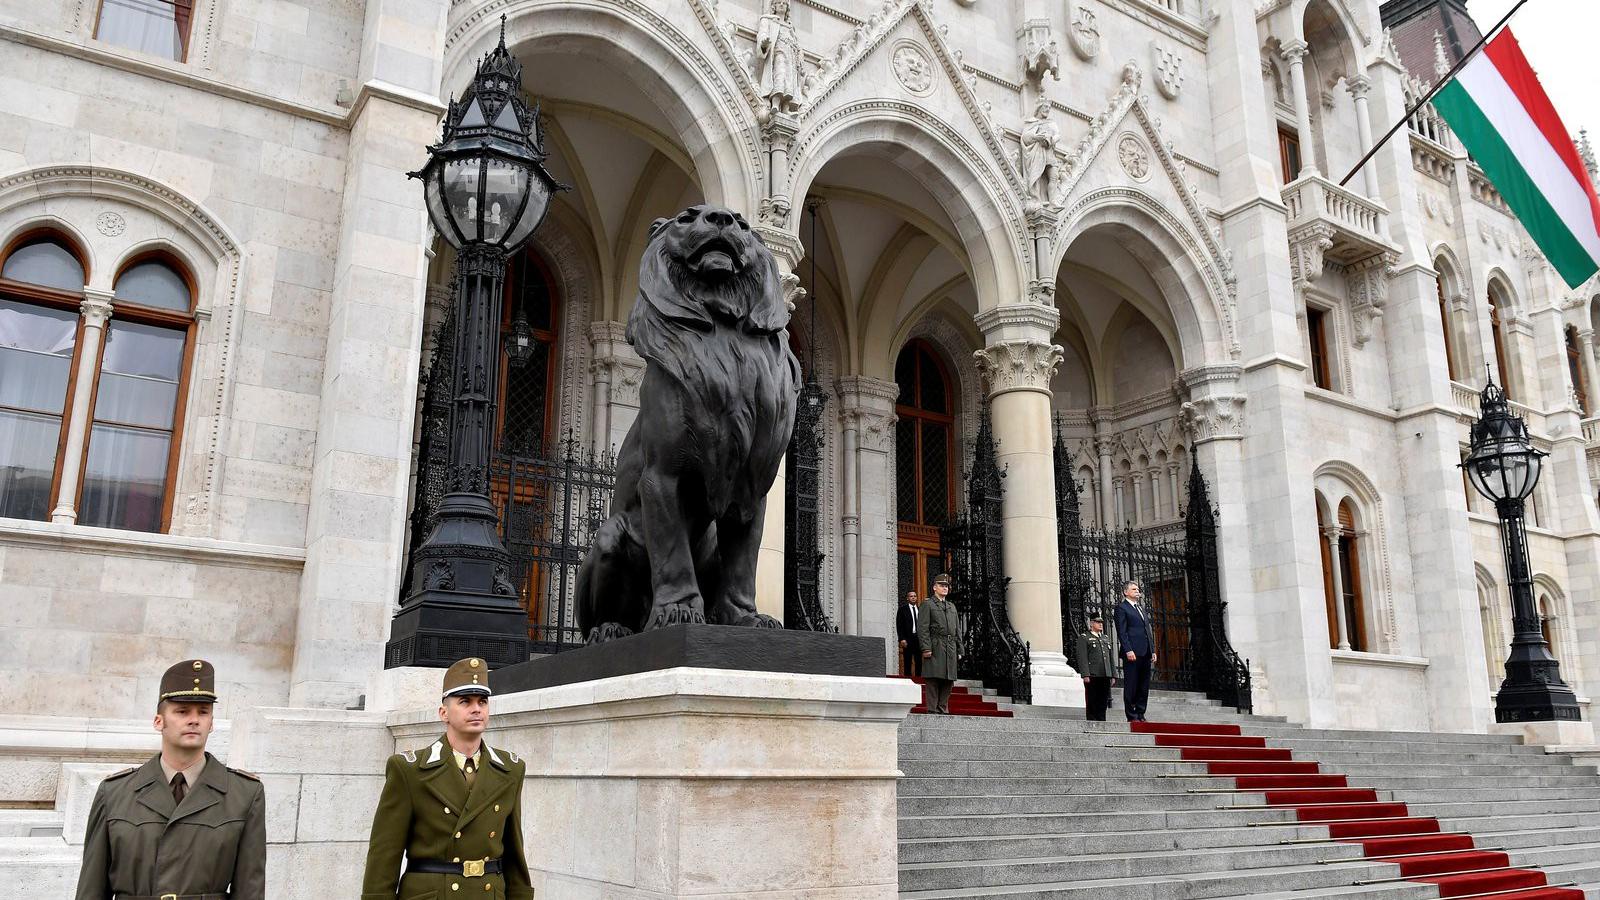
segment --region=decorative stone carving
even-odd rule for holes
[[[767,11],[758,22],[754,53],[756,64],[755,76],[758,92],[773,112],[793,112],[798,110],[802,98],[801,53],[795,28],[790,20],[790,0],[769,0]]]
[[[1064,349],[1059,345],[1030,340],[1004,340],[974,352],[974,359],[988,386],[991,396],[1014,390],[1030,390],[1049,393],[1051,379],[1064,356]]]
[[[1303,226],[1290,233],[1288,237],[1292,278],[1297,288],[1303,289],[1317,280],[1323,273],[1325,264],[1324,253],[1333,247],[1334,226],[1325,222],[1315,222]]]
[[[1237,440],[1243,437],[1245,397],[1241,395],[1219,394],[1199,398],[1181,403],[1179,417],[1180,425],[1193,443],[1200,444],[1215,440]]]
[[[1354,344],[1362,347],[1372,337],[1372,322],[1381,315],[1388,297],[1388,281],[1398,260],[1398,254],[1391,251],[1346,268],[1347,287],[1354,327]]]
[[[1034,115],[1025,120],[1021,133],[1021,175],[1029,200],[1040,204],[1052,202],[1060,173],[1058,146],[1060,139],[1059,126],[1051,120],[1052,105],[1048,98],[1041,97],[1036,105]]]
[[[1074,10],[1068,32],[1069,43],[1077,56],[1084,61],[1095,59],[1101,48],[1101,37],[1095,13],[1085,5],[1078,5]]]
[[[1143,142],[1133,133],[1125,133],[1118,141],[1118,157],[1123,169],[1131,177],[1140,182],[1147,180],[1150,174],[1150,155]]]
[[[931,92],[933,64],[926,51],[915,43],[905,42],[897,46],[892,56],[892,66],[897,79],[913,95],[924,96]]]
[[[1017,34],[1022,50],[1022,70],[1026,80],[1036,85],[1041,85],[1046,72],[1059,81],[1059,51],[1048,19],[1029,19]]]
[[[110,237],[120,236],[126,229],[126,221],[119,213],[112,211],[107,211],[99,214],[95,221],[96,228],[103,235]]]
[[[1159,93],[1169,100],[1175,100],[1179,95],[1183,83],[1182,60],[1175,48],[1167,47],[1159,41],[1152,41],[1151,46],[1153,57],[1153,78]]]
[[[779,280],[784,302],[788,310],[792,313],[795,309],[798,301],[806,296],[806,292],[800,285],[800,280],[797,274],[791,272],[780,275]]]

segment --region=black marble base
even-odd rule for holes
[[[883,638],[760,628],[708,625],[677,625],[655,630],[495,669],[492,684],[497,695],[677,667],[685,667],[846,676],[881,677],[885,675],[885,650]]]

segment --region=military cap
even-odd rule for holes
[[[948,573],[944,573],[939,575],[933,580],[933,584],[938,585],[942,584],[949,587],[952,583],[952,579]]]
[[[164,674],[161,681],[159,701],[215,703],[218,698],[215,688],[215,670],[211,663],[197,658],[173,664]]]
[[[1104,624],[1104,620],[1102,616],[1098,615],[1094,615],[1088,620],[1092,623],[1099,623]]]
[[[486,696],[491,695],[488,667],[483,658],[471,657],[456,662],[447,669],[443,682],[442,696],[447,698],[452,696],[476,694]]]

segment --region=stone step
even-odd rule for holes
[[[1250,848],[1264,849],[1290,842],[1310,842],[1328,837],[1326,828],[1292,824],[1267,827],[1238,827],[1174,829],[1124,830],[1121,818],[1096,817],[1102,828],[1110,826],[1119,830],[1013,832],[986,836],[966,836],[944,835],[916,838],[901,834],[899,859],[902,864],[956,860],[990,860],[1062,855],[1090,855],[1137,851],[1187,851],[1199,849]],[[1070,823],[1069,828],[1092,828],[1088,822]]]
[[[1105,813],[1080,811],[1056,813],[1004,813],[901,816],[899,836],[904,840],[1038,834],[1080,835],[1095,837],[1110,833],[1108,825],[1120,832],[1151,832],[1165,834],[1175,845],[1187,841],[1205,841],[1201,834],[1209,831],[1248,833],[1259,832],[1282,839],[1294,839],[1289,830],[1308,838],[1327,838],[1327,829],[1320,825],[1297,823],[1289,812],[1281,810],[1259,810],[1234,813],[1211,810],[1157,810],[1145,812],[1124,812],[1109,820]]]
[[[910,795],[902,791],[897,802],[900,815],[951,815],[1092,813],[1101,815],[1153,811],[1205,811],[1214,815],[1220,812],[1215,798],[1205,795],[1183,794],[1132,794],[1113,797],[1098,795],[1079,796],[1055,794],[967,795]],[[1247,813],[1270,813],[1267,821],[1287,821],[1293,818],[1291,811],[1257,807],[1231,814],[1243,816]]]
[[[1113,878],[1090,878],[981,887],[908,889],[902,880],[900,897],[906,900],[937,900],[972,897],[1004,897],[1013,900],[1199,900],[1203,898],[1254,897],[1274,891],[1348,887],[1356,882],[1398,874],[1397,866],[1372,863],[1349,863],[1334,865],[1297,865],[1259,868],[1246,871],[1167,876],[1136,875]],[[1362,897],[1437,897],[1437,891],[1428,885],[1428,893],[1388,892],[1379,889]]]
[[[1219,872],[1243,873],[1253,869],[1320,865],[1332,858],[1356,859],[1362,855],[1360,847],[1353,845],[1321,844],[1233,848],[1198,848],[1179,853],[1157,851],[1077,855],[1061,855],[983,860],[945,861],[900,865],[900,887],[902,891],[991,887],[1076,880],[1141,877],[1153,879],[1183,875],[1203,876]]]

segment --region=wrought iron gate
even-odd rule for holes
[[[1205,692],[1209,697],[1247,712],[1252,707],[1249,665],[1233,650],[1226,634],[1226,603],[1221,597],[1214,513],[1193,453],[1183,537],[1083,527],[1077,490],[1062,434],[1057,429],[1055,447],[1058,532],[1063,644],[1070,663],[1077,667],[1077,644],[1093,615],[1102,616],[1108,633],[1114,634],[1114,612],[1126,580],[1139,581],[1150,617],[1157,656],[1151,684],[1159,688]]]
[[[785,503],[785,602],[784,621],[786,629],[832,632],[838,631],[823,609],[820,592],[820,571],[824,556],[819,541],[820,507],[819,500],[821,461],[823,441],[819,428],[827,394],[809,377],[803,386],[797,406],[795,425],[787,455]]]
[[[1011,626],[1006,606],[1006,586],[1009,579],[1004,575],[1002,560],[1002,477],[997,464],[988,403],[981,405],[973,467],[967,476],[967,507],[940,531],[940,550],[945,572],[952,576],[951,601],[958,607],[963,623],[963,655],[957,670],[962,677],[974,679],[1019,703],[1032,703],[1029,647]]]

